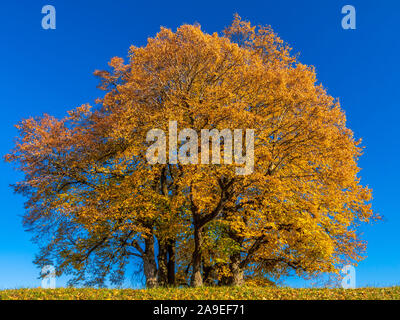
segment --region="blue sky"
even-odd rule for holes
[[[398,129],[400,114],[398,93],[400,66],[398,58],[400,23],[399,19],[400,1],[335,1],[273,1],[269,0],[253,1],[132,1],[122,0],[106,1],[26,0],[22,1],[2,1],[0,5],[0,34],[2,42],[0,53],[0,100],[2,115],[0,119],[0,152],[2,156],[10,150],[17,132],[13,126],[23,118],[48,113],[60,117],[68,110],[87,102],[93,102],[101,93],[96,89],[97,81],[93,75],[94,69],[105,69],[110,58],[114,56],[126,56],[130,44],[142,45],[163,26],[175,29],[181,24],[199,22],[205,32],[220,31],[230,23],[235,12],[255,24],[268,24],[300,54],[300,62],[315,65],[319,80],[332,96],[339,98],[347,116],[349,126],[358,138],[362,137],[366,152],[360,161],[362,182],[374,190],[373,208],[384,216],[384,220],[371,226],[362,227],[363,237],[368,241],[367,258],[357,266],[357,286],[383,286],[400,284],[400,226],[399,193],[400,170],[398,170],[400,133]],[[38,270],[32,263],[37,248],[30,241],[31,235],[23,231],[20,218],[24,214],[23,197],[14,194],[9,185],[22,177],[8,164],[0,161],[0,201],[2,205],[0,212],[0,288],[7,288],[39,286]],[[344,30],[341,26],[341,8],[348,3],[356,8],[357,30]],[[41,29],[41,7],[51,3],[56,9],[56,30]],[[295,286],[306,285],[304,281],[290,279],[285,283]],[[59,279],[58,286],[65,285],[65,279]]]

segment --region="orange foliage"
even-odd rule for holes
[[[360,184],[358,161],[362,148],[346,125],[345,115],[340,106],[317,81],[314,68],[300,63],[290,52],[290,48],[267,27],[255,27],[236,16],[232,25],[221,34],[205,34],[198,25],[183,25],[174,32],[163,27],[155,38],[149,38],[146,47],[131,47],[127,64],[120,58],[113,58],[110,63],[111,70],[94,72],[101,80],[100,87],[107,92],[96,108],[85,105],[71,112],[61,121],[45,114],[42,118],[24,120],[18,126],[20,133],[16,146],[6,159],[18,163],[26,178],[15,185],[15,190],[27,196],[25,223],[45,244],[36,262],[40,264],[50,259],[57,263],[59,273],[73,273],[78,281],[83,280],[88,273],[95,274],[90,283],[102,283],[109,273],[117,283],[121,278],[125,266],[133,255],[142,258],[148,286],[184,281],[196,286],[215,282],[239,284],[247,278],[276,277],[294,269],[299,274],[312,275],[324,272],[337,272],[340,264],[360,261],[366,245],[356,236],[359,224],[379,217],[370,210],[371,190]],[[254,146],[254,173],[243,176],[235,175],[235,165],[165,164],[149,165],[146,160],[146,133],[157,127],[168,133],[169,120],[178,122],[178,128],[192,128],[200,135],[200,129],[254,129],[256,134]]]

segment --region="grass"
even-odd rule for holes
[[[311,300],[400,300],[400,286],[380,288],[373,287],[350,289],[331,289],[321,288],[305,289],[266,287],[212,287],[190,288],[166,288],[144,289],[97,289],[85,288],[81,289],[75,288],[41,289],[42,288],[28,289],[9,289],[0,291],[0,300],[199,300]]]

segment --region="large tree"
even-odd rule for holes
[[[24,222],[42,248],[36,260],[40,266],[50,261],[56,265],[58,274],[74,274],[73,280],[101,286],[107,278],[118,284],[123,279],[126,265],[133,259],[141,259],[147,286],[189,283],[193,286],[218,283],[239,285],[252,278],[268,280],[294,270],[300,275],[315,275],[325,272],[337,272],[342,264],[360,261],[366,245],[356,236],[359,224],[377,218],[370,208],[371,191],[361,185],[357,160],[361,153],[360,141],[355,141],[351,130],[346,127],[345,116],[340,106],[317,81],[313,67],[302,64],[290,52],[290,48],[268,27],[255,27],[236,16],[232,25],[221,34],[205,34],[198,25],[183,25],[174,32],[164,28],[143,47],[131,47],[127,64],[120,58],[112,58],[109,71],[96,71],[105,94],[94,107],[85,104],[59,120],[47,115],[22,121],[18,126],[20,133],[15,148],[6,158],[19,164],[18,169],[25,173],[24,180],[15,185],[15,190],[28,198]],[[179,129],[190,128],[201,138],[203,129],[214,130],[215,135],[205,148],[195,149],[203,160],[216,150],[221,152],[220,164],[169,162],[175,155],[166,147],[166,162],[150,163],[147,156],[151,143],[147,134],[153,129],[170,130],[171,122]],[[239,156],[234,164],[227,161],[233,155],[225,129],[254,130],[254,165],[250,171],[238,171]],[[245,151],[250,138],[246,135],[234,142]],[[178,148],[190,144],[186,136],[176,142]],[[154,155],[160,160],[160,149]]]

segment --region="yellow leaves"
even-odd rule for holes
[[[112,239],[124,236],[141,240],[155,236],[158,240],[179,239],[178,260],[182,269],[190,265],[193,251],[193,221],[211,217],[201,228],[204,236],[202,249],[209,266],[222,265],[220,274],[228,276],[231,253],[240,251],[243,256],[249,256],[249,264],[256,262],[255,273],[283,274],[290,265],[307,272],[333,271],[343,255],[357,261],[364,248],[354,232],[358,222],[375,218],[370,205],[371,191],[361,185],[357,160],[361,153],[360,142],[355,142],[351,130],[345,127],[345,115],[340,106],[317,81],[314,67],[301,64],[290,53],[290,49],[269,27],[253,26],[236,15],[232,25],[221,35],[204,33],[198,25],[182,25],[175,32],[164,28],[143,47],[130,47],[128,62],[116,56],[109,63],[110,71],[95,71],[101,82],[100,87],[106,91],[99,108],[83,105],[71,111],[61,121],[45,114],[42,118],[24,120],[18,126],[20,136],[14,149],[5,159],[19,164],[26,177],[15,189],[29,197],[27,218],[28,224],[51,218],[83,231],[84,236],[77,231],[72,237],[87,236],[80,248],[91,245],[92,237]],[[239,178],[235,173],[235,166],[223,163],[216,165],[186,165],[174,164],[150,165],[145,158],[147,148],[146,135],[149,130],[157,128],[168,132],[169,120],[177,121],[179,128],[192,128],[200,136],[201,129],[255,129],[256,135],[254,146],[254,173]],[[67,236],[59,230],[58,238],[65,240]]]
[[[250,284],[239,288],[227,286],[219,287],[187,288],[157,288],[145,290],[141,289],[105,289],[83,288],[79,289],[73,288],[41,289],[43,288],[20,289],[0,290],[0,299],[5,300],[89,300],[115,299],[122,300],[191,300],[195,299],[206,300],[286,300],[395,300],[400,300],[400,287],[396,286],[383,288],[374,288],[374,287],[351,289],[327,288],[303,288],[277,287],[260,279],[260,281],[254,281]]]

